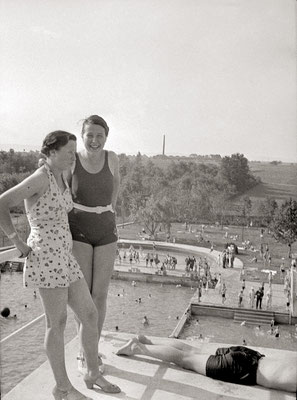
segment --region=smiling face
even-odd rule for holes
[[[106,136],[105,129],[101,125],[91,124],[86,124],[84,130],[82,137],[85,148],[87,151],[92,153],[97,152],[101,150],[103,150],[106,140]]]

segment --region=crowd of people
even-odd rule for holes
[[[137,250],[132,244],[129,248],[122,247],[118,246],[116,254],[116,258],[120,266],[121,265],[134,265],[139,266],[141,265],[150,268],[155,268],[158,274],[167,275],[166,270],[175,270],[178,262],[176,257],[168,253],[166,254],[161,254],[156,251],[156,247],[157,246],[153,245],[153,251],[145,253],[141,245]]]

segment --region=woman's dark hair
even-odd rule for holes
[[[65,131],[62,131],[58,130],[60,131],[55,131],[48,134],[45,138],[42,145],[41,152],[43,154],[46,156],[49,156],[51,150],[58,150],[62,147],[66,145],[69,141],[70,140],[76,141],[76,136],[72,134]]]
[[[92,115],[83,120],[82,131],[82,136],[83,134],[85,129],[85,125],[91,125],[89,124],[98,125],[104,128],[105,130],[106,137],[107,137],[109,132],[109,128],[105,120],[101,117],[97,115]]]
[[[5,307],[1,312],[2,317],[7,318],[10,314],[10,309],[7,307]]]

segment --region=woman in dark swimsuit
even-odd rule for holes
[[[103,150],[110,129],[102,117],[94,115],[84,120],[82,128],[82,137],[85,148],[76,154],[76,161],[70,179],[70,183],[74,204],[74,209],[69,216],[70,227],[73,239],[73,253],[81,268],[98,311],[98,339],[100,337],[106,313],[106,302],[109,284],[113,271],[117,247],[117,233],[114,213],[119,187],[119,168],[118,157],[114,152]],[[83,353],[82,346],[80,346],[78,358],[78,368],[83,373],[85,366],[85,358]],[[103,373],[102,361],[99,354],[98,360]]]

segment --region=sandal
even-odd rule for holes
[[[118,386],[107,381],[104,377],[100,375],[94,378],[90,377],[87,373],[84,377],[84,381],[88,389],[93,389],[94,384],[100,388],[100,389],[106,393],[119,393],[122,391],[121,390]]]
[[[85,358],[82,356],[77,356],[78,364],[78,371],[83,375],[87,373],[87,366]],[[105,372],[105,367],[102,360],[101,354],[99,352],[98,357],[99,372],[102,374]]]

